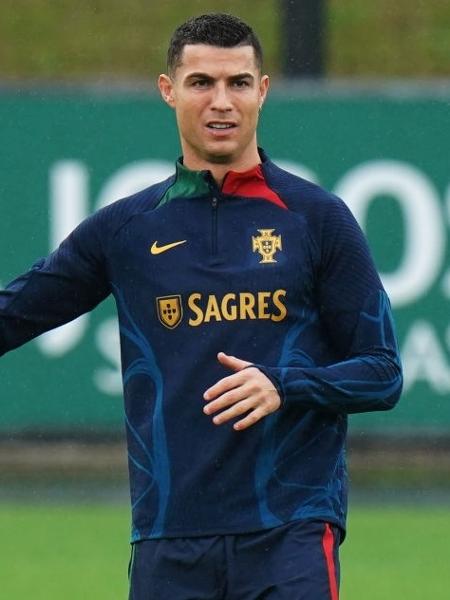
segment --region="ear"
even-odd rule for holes
[[[175,108],[174,88],[172,80],[169,76],[165,74],[161,74],[158,79],[158,85],[161,95],[163,99],[171,108]]]
[[[269,76],[264,74],[261,78],[259,87],[260,95],[260,110],[266,98],[269,88],[270,83]]]

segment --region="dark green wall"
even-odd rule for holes
[[[276,161],[284,161],[345,198],[365,229],[394,306],[406,375],[406,393],[394,412],[351,417],[353,431],[447,431],[450,427],[450,276],[447,243],[450,214],[450,181],[449,96],[391,90],[382,92],[324,91],[299,94],[292,92],[274,93],[263,109],[259,141]],[[179,150],[173,115],[157,98],[139,94],[19,90],[0,93],[0,283],[5,284],[50,249],[63,234],[96,207],[168,175]],[[122,427],[121,399],[114,353],[114,306],[108,301],[64,336],[45,344],[34,342],[3,357],[0,362],[1,399],[0,432],[71,430],[116,430]]]

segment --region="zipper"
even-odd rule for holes
[[[217,258],[218,252],[218,208],[220,191],[210,171],[205,171],[204,176],[209,188],[211,195],[211,254],[213,258]]]
[[[218,250],[218,243],[217,239],[218,235],[218,200],[217,196],[213,196],[211,201],[212,213],[212,232],[211,239],[212,243],[211,248],[213,256],[217,256]]]

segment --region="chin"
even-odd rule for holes
[[[234,159],[234,155],[231,153],[206,153],[205,156],[206,160],[211,163],[216,164],[227,164],[232,163]]]
[[[204,148],[204,156],[207,161],[216,164],[225,164],[234,162],[239,154],[239,148],[236,147],[236,144],[230,143],[224,143],[208,145]]]

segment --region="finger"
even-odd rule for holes
[[[226,392],[215,399],[209,402],[203,409],[204,413],[209,415],[217,412],[249,397],[250,395],[250,391],[247,386],[240,386],[238,387]]]
[[[262,418],[266,416],[267,413],[258,407],[251,411],[245,418],[238,421],[233,425],[234,429],[239,431],[244,430],[254,425],[259,422]]]
[[[217,415],[213,419],[214,424],[220,425],[229,421],[246,413],[253,408],[253,404],[250,399],[246,399],[239,402],[233,405],[233,406]]]
[[[252,363],[243,360],[227,354],[223,352],[219,352],[217,356],[220,363],[224,366],[234,371],[239,371],[251,365]]]
[[[245,379],[245,375],[238,373],[233,374],[223,378],[215,384],[206,390],[203,396],[206,401],[209,401],[239,386],[243,383]]]

